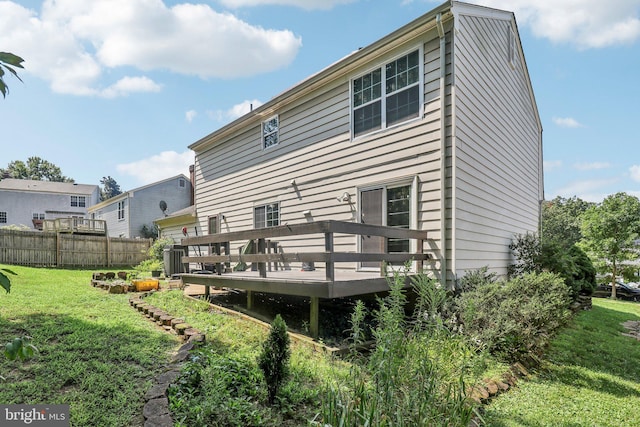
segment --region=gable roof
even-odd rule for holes
[[[109,205],[123,200],[129,197],[132,197],[135,192],[140,191],[144,189],[150,188],[169,181],[181,178],[185,180],[190,184],[189,179],[183,174],[179,174],[171,177],[135,188],[131,190],[125,191],[118,195],[108,199],[90,207],[88,212],[92,212]]]
[[[31,180],[8,178],[0,180],[0,190],[16,191],[38,193],[54,193],[65,194],[86,195],[90,195],[99,187],[96,185],[92,185],[63,182],[58,182]]]

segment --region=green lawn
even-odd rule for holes
[[[142,413],[143,397],[155,375],[170,358],[171,354],[180,344],[177,339],[158,328],[128,305],[128,295],[112,295],[90,286],[92,271],[41,269],[12,266],[0,266],[11,269],[17,275],[10,275],[12,283],[11,293],[0,292],[0,345],[18,336],[29,335],[40,352],[28,362],[10,361],[0,356],[0,373],[5,379],[0,381],[0,404],[70,404],[72,426],[135,426],[143,424]]]
[[[499,427],[516,426],[565,426],[569,427],[586,426],[640,426],[640,341],[620,335],[626,330],[620,324],[628,320],[640,320],[640,304],[593,298],[593,310],[580,313],[565,330],[554,339],[546,357],[547,361],[537,374],[527,381],[520,382],[517,388],[499,397],[487,407],[485,418],[487,425]]]

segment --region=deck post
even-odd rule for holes
[[[207,300],[207,301],[209,300],[210,292],[210,287],[209,285],[205,285],[205,294],[204,292],[205,297]]]
[[[247,308],[248,310],[252,310],[253,306],[253,293],[251,290],[247,290]]]
[[[319,297],[310,297],[310,334],[312,338],[318,338],[319,334]]]
[[[257,250],[258,254],[265,254],[266,252],[266,243],[265,238],[259,238],[258,241],[258,246]],[[262,278],[266,278],[267,276],[266,267],[266,263],[264,262],[259,262],[258,265],[259,276]]]
[[[331,261],[327,261],[325,265],[326,275],[326,280],[332,282],[334,281],[335,277],[335,270],[334,272],[335,264],[333,261],[334,245],[333,232],[325,232],[325,250],[330,257]]]

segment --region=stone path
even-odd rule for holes
[[[629,337],[634,338],[639,341],[640,341],[640,321],[628,321],[623,323],[622,322],[622,326],[627,329],[630,333],[624,333],[621,335]]]
[[[189,353],[197,344],[205,342],[205,335],[180,318],[172,316],[162,310],[147,303],[142,299],[150,293],[145,293],[129,298],[130,305],[170,333],[174,333],[181,337],[185,343],[181,346],[169,365],[159,375],[154,378],[153,385],[145,395],[145,404],[143,410],[143,415],[145,420],[144,427],[172,427],[173,423],[168,404],[167,390],[171,383],[179,376],[182,363],[189,357]]]

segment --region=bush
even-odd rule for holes
[[[149,249],[147,253],[151,258],[156,260],[163,261],[164,257],[164,251],[165,247],[174,243],[173,238],[160,238],[155,240]]]
[[[421,425],[468,426],[474,409],[467,403],[465,396],[464,376],[468,374],[472,352],[463,340],[449,333],[442,323],[440,314],[446,305],[447,294],[436,282],[421,275],[414,281],[417,297],[414,319],[407,319],[405,313],[406,297],[404,289],[404,277],[397,273],[390,285],[391,290],[386,298],[378,300],[373,333],[375,344],[373,351],[365,358],[354,360],[354,365],[346,381],[329,385],[325,391],[321,410],[313,425],[326,426],[412,426]],[[363,321],[362,305],[357,305],[352,320],[351,334],[354,342],[358,342]]]
[[[525,235],[517,235],[514,241],[509,246],[512,251],[516,262],[508,267],[509,277],[516,277],[528,273],[540,273],[544,271],[548,271],[559,274],[571,291],[571,295],[574,299],[580,294],[591,294],[596,285],[596,271],[589,257],[576,245],[568,246],[555,243],[542,242],[537,235],[529,233]]]
[[[262,352],[259,357],[258,364],[263,373],[267,388],[269,404],[273,404],[280,388],[288,377],[289,373],[290,343],[286,323],[278,313],[275,318],[272,324],[270,333],[267,339],[263,344]]]
[[[569,319],[569,290],[560,276],[550,273],[528,273],[507,281],[488,282],[479,285],[475,290],[461,294],[459,305],[464,334],[483,346],[495,355],[511,362],[519,360],[526,354],[539,355],[547,344],[552,334]]]

